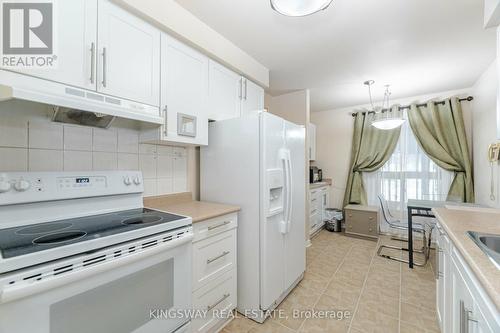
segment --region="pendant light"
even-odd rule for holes
[[[371,111],[375,113],[375,117],[371,124],[373,127],[383,130],[391,130],[400,127],[405,121],[402,117],[398,116],[394,116],[390,108],[390,97],[391,93],[389,89],[390,85],[386,85],[385,88],[384,98],[382,103],[382,107],[376,108],[373,103],[372,95],[371,90],[371,86],[376,82],[373,80],[364,81],[364,85],[368,86],[368,90],[369,94],[370,102],[372,109]]]
[[[270,0],[271,5],[272,9],[285,16],[297,17],[310,15],[322,10],[326,9],[334,0]]]

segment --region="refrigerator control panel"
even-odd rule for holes
[[[268,207],[267,216],[273,216],[283,212],[284,192],[284,174],[282,169],[267,169],[267,186],[269,198],[268,199]]]

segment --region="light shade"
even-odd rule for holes
[[[405,121],[404,119],[400,118],[386,118],[378,120],[372,122],[371,125],[379,129],[384,130],[389,130],[394,129],[401,126]]]
[[[327,8],[334,0],[270,0],[272,8],[279,13],[287,16],[291,16],[296,17],[310,15],[319,11]]]

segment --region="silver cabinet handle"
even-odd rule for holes
[[[468,333],[468,322],[465,317],[465,308],[464,301],[462,300],[460,300],[459,317],[460,328],[459,333]]]
[[[240,101],[242,98],[243,82],[243,78],[240,78],[239,83],[239,96],[238,94]]]
[[[469,333],[469,322],[470,322],[478,323],[479,322],[475,319],[471,317],[472,311],[471,311],[466,308],[463,300],[460,300],[460,328],[460,333]]]
[[[214,308],[219,304],[225,300],[229,297],[230,297],[230,294],[228,293],[226,294],[224,294],[223,297],[222,297],[212,305],[207,306],[207,311],[211,311]]]
[[[244,79],[245,90],[243,91],[245,91],[244,96],[244,100],[247,100],[247,90],[248,86],[247,83],[247,79]]]
[[[443,278],[444,276],[444,274],[442,272],[438,271],[437,274],[438,278]]]
[[[313,202],[317,200],[315,197],[314,199],[310,200]]]
[[[92,41],[90,50],[91,54],[91,67],[90,82],[93,84],[95,80],[95,43],[93,42]]]
[[[210,231],[217,228],[224,226],[232,222],[230,221],[225,221],[222,223],[217,225],[211,226],[208,227],[208,231]]]
[[[163,132],[165,136],[168,136],[168,127],[167,129],[168,123],[168,107],[166,104],[163,110],[164,118],[164,128]]]
[[[223,253],[213,258],[209,259],[207,259],[207,264],[209,264],[219,259],[224,257],[230,253],[229,251],[224,251]]]
[[[102,83],[103,87],[106,87],[107,85],[107,52],[105,47],[104,47],[102,52],[103,62],[103,70]]]

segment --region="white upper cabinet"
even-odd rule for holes
[[[161,106],[165,123],[160,130],[146,130],[141,137],[142,142],[171,142],[195,145],[208,145],[208,118],[207,114],[208,106],[208,58],[199,52],[167,35],[162,33],[161,44]]]
[[[61,83],[83,88],[94,90],[96,89],[95,51],[97,46],[97,0],[74,0],[70,1],[57,1],[57,15],[53,16],[57,19],[55,34],[56,44],[54,50],[57,57],[57,64],[56,68],[35,70],[31,69],[20,69],[16,71],[29,75]]]
[[[208,115],[209,119],[214,120],[221,120],[239,117],[252,111],[264,109],[264,90],[259,86],[244,77],[230,70],[214,61],[209,60],[209,105],[210,107]]]
[[[241,108],[242,89],[241,85],[242,77],[214,61],[209,60],[209,108],[208,118],[214,120],[221,120],[239,117]]]
[[[264,89],[254,83],[246,78],[242,78],[242,87],[241,110],[241,115],[244,115],[252,111],[261,110],[264,108]]]
[[[309,147],[309,160],[312,161],[316,160],[316,125],[312,123],[309,123],[308,129],[309,131],[308,135]]]
[[[164,34],[162,38],[162,75],[161,94],[162,106],[167,114],[167,128],[166,139],[173,138],[177,141],[194,144],[204,145],[208,144],[208,118],[207,113],[208,91],[208,58],[197,51]],[[189,124],[191,118],[193,123]]]
[[[156,106],[159,106],[160,72],[160,45],[161,31],[117,6],[106,0],[100,0],[98,14],[98,38],[99,42],[98,53],[98,91],[108,94]]]

